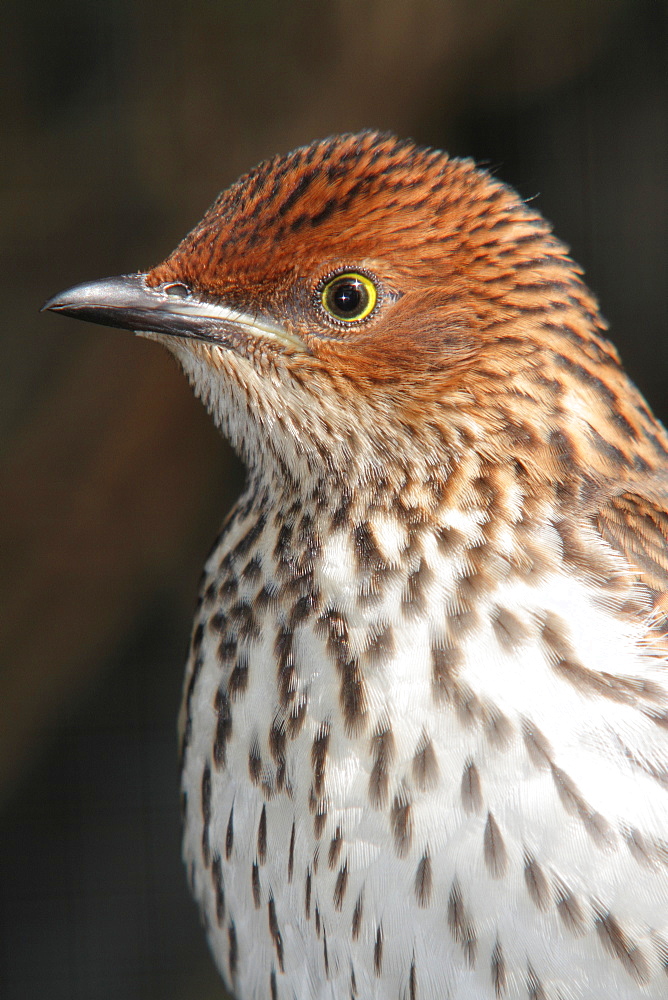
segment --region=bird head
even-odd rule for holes
[[[599,476],[610,473],[631,427],[651,418],[619,366],[615,351],[602,335],[604,324],[577,268],[544,219],[511,189],[472,163],[380,133],[367,132],[320,141],[260,164],[224,192],[165,262],[144,273],[80,285],[51,300],[45,308],[135,330],[172,350],[218,424],[251,468],[322,480],[324,474],[360,479],[395,467],[399,476],[446,474],[472,450],[484,461],[498,461],[500,454],[539,480],[564,478],[566,464],[588,466]]]

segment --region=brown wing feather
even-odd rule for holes
[[[644,583],[657,594],[668,593],[668,494],[661,493],[652,498],[633,491],[625,491],[608,498],[606,504],[600,508],[596,516],[597,525],[604,539],[622,553],[639,574]]]

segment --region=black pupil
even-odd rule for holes
[[[347,318],[353,316],[363,311],[368,301],[368,294],[362,282],[358,280],[346,278],[334,284],[330,290],[329,303],[333,313]]]

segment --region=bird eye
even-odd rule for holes
[[[330,316],[339,321],[348,322],[358,322],[367,318],[371,313],[376,305],[378,296],[376,288],[372,280],[366,275],[356,272],[347,272],[335,276],[326,282],[321,291],[320,296],[321,305]]]

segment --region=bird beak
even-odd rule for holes
[[[223,347],[233,347],[241,333],[267,337],[304,351],[305,345],[300,339],[266,317],[248,314],[220,303],[199,298],[184,284],[177,282],[151,286],[147,283],[145,274],[125,275],[82,283],[52,297],[42,306],[42,311],[48,310],[91,322],[135,331],[139,333],[151,333],[204,341]]]

